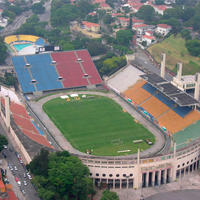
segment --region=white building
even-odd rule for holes
[[[156,30],[155,31],[156,33],[161,35],[164,36],[165,36],[171,31],[172,27],[166,24],[158,24]]]

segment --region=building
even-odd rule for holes
[[[129,18],[122,17],[118,17],[118,20],[122,27],[127,27],[129,24]]]
[[[156,29],[155,32],[160,35],[165,36],[171,31],[172,27],[170,25],[164,24],[158,24]]]
[[[152,42],[154,42],[156,40],[154,36],[144,35],[142,37],[142,41],[145,41],[147,46],[150,46],[148,45],[152,44]]]
[[[145,24],[136,24],[138,25],[134,25],[133,24],[132,29],[136,31],[138,35],[142,35],[143,34],[145,30],[147,30],[149,26]]]
[[[86,29],[87,31],[97,33],[100,31],[100,25],[98,24],[86,21],[82,21],[82,28]]]
[[[153,7],[156,13],[160,14],[161,15],[165,14],[164,13],[164,12],[168,7],[164,5],[153,5]]]

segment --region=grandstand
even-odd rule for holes
[[[98,85],[102,83],[102,81],[94,64],[87,50],[78,50],[80,51],[57,52],[31,55],[17,56],[12,57],[13,64],[23,93],[31,93],[39,91],[47,91],[68,88],[86,87],[92,85]]]
[[[41,145],[46,147],[53,148],[49,143],[47,139],[43,136],[42,136],[38,130],[39,130],[39,127],[36,128],[37,125],[34,123],[33,125],[33,122],[27,112],[25,107],[23,105],[15,103],[11,101],[10,106],[10,108],[14,121],[23,133],[30,139]]]
[[[123,93],[126,99],[128,99],[136,105],[138,109],[142,110],[144,113],[149,115],[153,121],[157,123],[161,128],[171,134],[174,134],[178,132],[195,123],[200,120],[200,115],[199,111],[195,110],[194,107],[199,105],[199,102],[194,99],[190,96],[185,93],[172,85],[164,79],[154,74],[146,74],[141,76],[143,79],[137,81],[133,86],[129,88]]]

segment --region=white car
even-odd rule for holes
[[[28,177],[31,181],[32,178],[30,174],[27,174]]]
[[[7,145],[3,145],[4,149],[7,149],[8,148]]]
[[[19,181],[17,182],[18,186],[21,186],[21,182]]]
[[[17,171],[18,170],[16,166],[14,166],[15,171]]]
[[[24,186],[28,185],[27,184],[26,180],[25,182],[24,180]]]

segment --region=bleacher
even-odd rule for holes
[[[23,41],[34,42],[32,43],[36,42],[37,39],[38,41],[39,37],[38,36],[28,35],[18,35],[19,41]]]
[[[15,56],[17,57],[12,57],[12,61],[16,72],[17,74],[18,80],[21,86],[23,92],[26,93],[34,92],[35,90],[35,89],[32,83],[31,82],[32,78],[31,78],[29,73],[28,72],[27,68],[25,66],[26,64],[23,56]]]
[[[39,133],[38,128],[37,128],[33,125],[32,121],[25,108],[23,105],[17,104],[13,102],[11,102],[10,107],[11,111],[14,121],[23,133],[29,138],[37,143],[41,144],[42,145],[47,147],[52,148],[52,147],[44,136],[41,135],[41,133]]]
[[[38,55],[34,55],[26,56],[26,58],[27,62],[31,65],[30,69],[32,74],[32,76],[37,82],[37,87],[38,91],[44,91],[58,89],[62,88],[62,85],[60,81],[58,81],[58,76],[54,66],[51,63],[51,58],[49,54],[40,54]]]
[[[152,96],[151,98],[146,101],[141,105],[139,106],[143,107],[146,110],[153,116],[155,117],[153,118],[156,118],[162,114],[163,113],[170,109],[170,108],[157,99],[156,97]]]
[[[44,46],[45,44],[45,40],[41,38],[37,39],[35,42],[35,44],[38,45]]]
[[[173,134],[184,129],[188,126],[194,123],[199,120],[200,120],[200,113],[198,111],[194,110],[192,111],[187,115],[183,118],[177,114],[177,113],[172,110],[170,110],[170,111],[166,113],[159,118],[158,119],[159,124],[164,127]]]
[[[177,105],[174,101],[170,100],[162,94],[155,88],[148,83],[146,83],[142,88],[149,92],[149,93],[153,95],[163,103],[171,109],[173,110],[179,115],[183,118],[190,112],[192,111],[192,108],[187,106],[188,107],[181,107]]]
[[[82,66],[84,67],[85,71],[88,75],[89,81],[90,79],[91,84],[100,84],[102,81],[94,64],[92,61],[90,56],[87,50],[79,50],[81,51],[76,51],[76,52],[78,56],[78,58],[81,58],[82,60]]]
[[[137,104],[139,109],[151,116],[158,121],[159,125],[168,131],[173,134],[179,131],[183,130],[183,129],[199,120],[200,120],[200,113],[197,111],[188,106],[182,107],[178,106],[174,101],[170,100],[166,97],[159,91],[144,80],[139,80],[138,82],[131,87],[126,91],[124,92],[125,98],[129,98]]]
[[[16,35],[13,35],[5,37],[4,42],[7,44],[11,44],[12,42],[16,42],[18,39]]]
[[[23,56],[17,56],[12,58],[14,67],[16,71],[18,79],[22,89],[23,93],[32,93],[35,91],[46,91],[59,89],[66,88],[74,88],[78,87],[87,86],[90,84],[98,84],[103,83],[91,59],[87,50],[80,50],[81,54],[79,51],[57,52],[50,53],[29,55]],[[82,60],[81,64],[78,60],[77,56],[80,56]],[[28,69],[25,65],[30,63],[30,67]],[[34,85],[32,82],[33,78],[36,81]],[[55,64],[52,64],[52,61],[56,61]],[[58,80],[59,77],[62,77],[62,79]],[[87,72],[88,76],[84,76]]]
[[[88,84],[87,80],[84,78],[83,77],[84,74],[81,69],[80,65],[77,61],[77,59],[73,51],[69,51],[71,52],[59,52],[53,53],[51,54],[52,58],[52,59],[56,61],[56,66],[59,76],[62,76],[64,80],[62,82],[65,88],[70,88],[74,87],[87,86]]]

